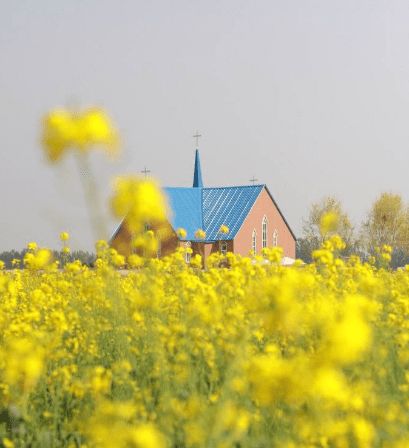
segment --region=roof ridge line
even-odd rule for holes
[[[227,186],[209,187],[203,187],[203,189],[218,189],[237,188],[248,188],[263,187],[267,185],[265,184],[257,184],[253,185],[235,185]]]
[[[173,186],[164,186],[161,188],[166,189],[171,189],[169,188],[176,189],[194,189],[199,190],[220,189],[241,188],[247,188],[264,187],[267,185],[265,184],[257,184],[253,185],[235,185],[227,186],[207,187],[193,187]]]

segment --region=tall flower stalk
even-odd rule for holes
[[[109,117],[103,110],[96,108],[90,108],[80,112],[61,109],[53,110],[44,117],[42,131],[42,145],[49,163],[57,163],[70,151],[75,153],[83,190],[90,217],[90,222],[96,239],[108,237],[104,220],[101,212],[98,192],[88,159],[89,152],[99,148],[111,156],[115,156],[119,150],[119,141],[118,134]]]

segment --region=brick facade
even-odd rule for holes
[[[236,236],[233,245],[233,252],[242,255],[248,255],[252,250],[252,239],[253,231],[256,230],[256,253],[259,254],[262,249],[262,228],[263,218],[267,217],[267,247],[273,246],[273,235],[276,230],[277,234],[277,245],[283,248],[285,257],[295,258],[296,244],[296,240],[275,203],[265,187],[261,192]]]

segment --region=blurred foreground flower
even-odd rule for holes
[[[126,217],[126,225],[131,232],[141,232],[146,224],[160,223],[166,220],[167,208],[165,198],[158,184],[153,181],[142,180],[133,176],[121,177],[116,179],[114,187],[114,194],[111,201],[112,208],[114,215],[120,218]]]
[[[335,212],[330,211],[330,212],[325,213],[321,216],[320,223],[320,231],[323,236],[327,235],[328,233],[336,231],[337,228],[339,223],[339,219],[340,219],[339,215]]]
[[[156,253],[159,247],[159,242],[152,230],[148,230],[142,234],[138,235],[134,240],[132,244],[136,250],[140,250],[146,255],[152,256]]]
[[[112,156],[118,154],[119,144],[119,136],[109,117],[102,109],[92,108],[77,112],[61,109],[53,110],[44,117],[42,125],[42,144],[48,160],[53,163],[59,161],[68,150],[76,151],[76,159],[81,176],[85,198],[88,205],[91,225],[94,231],[96,239],[107,238],[104,216],[102,212],[96,183],[87,156],[88,152],[95,148],[99,148]]]
[[[163,448],[166,446],[164,437],[153,423],[135,422],[133,420],[137,410],[135,406],[132,402],[118,402],[100,401],[94,414],[89,420],[84,423],[84,431],[87,435],[93,446],[104,448],[108,448],[112,447],[112,441],[114,438],[116,447],[153,448]]]
[[[119,140],[117,132],[108,116],[103,110],[96,108],[91,108],[79,113],[75,113],[62,109],[55,110],[46,115],[43,120],[42,138],[42,142],[46,155],[50,162],[58,162],[68,149],[74,149],[84,153],[98,146],[105,150],[110,155],[115,155],[118,151],[119,146],[118,144]]]
[[[21,392],[26,392],[32,389],[38,380],[43,370],[44,358],[44,349],[35,344],[33,340],[21,337],[12,339],[3,350],[2,355],[7,360],[3,374],[5,380],[8,384],[21,390]]]
[[[25,254],[24,259],[24,263],[25,267],[31,270],[39,270],[47,268],[51,264],[53,260],[52,253],[47,249],[35,249],[34,251],[30,251]]]

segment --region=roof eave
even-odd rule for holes
[[[266,190],[266,191],[270,197],[277,209],[279,213],[287,227],[293,237],[296,242],[297,240],[297,238],[291,228],[283,214],[274,198],[268,188],[267,185],[264,185],[264,187]]]

